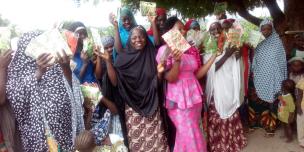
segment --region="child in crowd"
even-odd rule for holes
[[[295,46],[292,52],[291,53],[291,58],[289,61],[290,67],[290,71],[289,78],[295,81],[296,85],[298,83],[300,79],[304,78],[304,44],[304,35],[302,34],[297,34],[295,37]]]
[[[297,83],[303,78],[304,78],[304,59],[301,57],[297,57],[297,56],[292,58],[288,61],[290,65],[290,68],[289,79],[293,80],[296,84]]]
[[[85,130],[83,131],[76,137],[75,142],[75,147],[76,151],[81,152],[93,152],[94,148],[95,150],[96,145],[94,140],[94,136],[93,135],[90,131]]]
[[[291,142],[292,140],[292,130],[291,123],[293,122],[294,118],[295,106],[294,102],[294,98],[295,84],[293,80],[287,79],[289,80],[285,80],[282,82],[282,86],[281,93],[282,93],[279,97],[279,101],[278,117],[281,122],[282,122],[284,129],[284,135],[287,139],[286,142]]]
[[[297,133],[299,145],[303,148],[304,148],[304,117],[303,113],[304,107],[304,100],[303,96],[304,86],[304,78],[303,78],[297,83],[296,88],[296,96],[297,100],[296,104],[297,110]],[[304,34],[299,35],[299,33],[296,37],[296,39],[295,43],[296,47],[304,51]]]

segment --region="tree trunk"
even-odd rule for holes
[[[288,30],[294,31],[292,30],[304,30],[304,5],[302,0],[284,0],[284,10],[286,17],[285,22],[286,26],[287,24]],[[284,35],[286,36],[282,39],[284,44],[287,46],[287,54],[291,52],[292,48],[294,48],[294,35]]]
[[[294,35],[287,35],[286,36],[285,31],[290,30],[304,30],[304,8],[303,1],[301,0],[284,0],[284,12],[281,11],[277,4],[276,0],[263,0],[264,4],[267,6],[274,21],[274,26],[277,32],[280,36],[286,50],[287,57],[290,57],[290,54],[293,47],[294,49]],[[240,0],[230,0],[231,4],[235,6],[239,15],[248,21],[258,26],[261,21],[262,20],[252,15],[248,12],[244,6],[243,2]]]

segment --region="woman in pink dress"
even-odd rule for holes
[[[206,152],[207,150],[206,143],[199,125],[200,124],[202,105],[202,89],[198,80],[204,76],[216,58],[216,55],[209,59],[205,65],[201,67],[201,62],[198,50],[193,46],[184,53],[179,50],[169,48],[166,44],[159,49],[157,56],[159,74],[162,75],[167,82],[165,106],[168,112],[170,118],[174,124],[176,129],[176,134],[174,152]],[[165,25],[167,30],[174,29],[178,29],[185,37],[184,25],[177,17],[169,17]],[[172,50],[167,60],[163,61],[163,56],[168,50]]]

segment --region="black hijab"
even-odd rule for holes
[[[119,98],[118,103],[120,107],[123,107],[125,103],[141,115],[144,116],[150,116],[154,114],[158,107],[159,103],[157,88],[157,72],[156,65],[157,67],[156,58],[156,50],[153,44],[149,39],[146,30],[141,26],[136,26],[130,31],[130,35],[128,39],[126,50],[118,55],[118,57],[114,65],[116,71],[118,83],[117,86]],[[131,36],[135,30],[139,30],[143,33],[146,38],[146,45],[143,50],[136,50],[131,44]]]

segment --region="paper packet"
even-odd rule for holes
[[[140,11],[142,16],[156,16],[156,3],[154,2],[148,2],[140,1]]]
[[[57,53],[59,53],[62,57],[63,55],[62,50],[64,50],[67,56],[72,57],[73,55],[73,53],[69,47],[66,40],[65,40],[61,34],[58,29],[53,29],[43,33],[32,40],[31,41],[28,45],[25,51],[25,54],[35,59],[39,58],[37,57],[44,53],[50,53],[53,57],[53,58],[50,62],[50,64],[53,64],[55,61],[57,57]]]
[[[263,34],[257,31],[253,30],[251,31],[250,31],[248,36],[247,43],[251,44],[254,48],[257,47],[258,44],[265,39],[263,35],[261,35]]]
[[[95,45],[96,46],[100,47],[100,52],[103,53],[104,53],[104,47],[102,43],[100,33],[99,35],[98,29],[94,28],[89,29],[91,30],[92,37]]]
[[[179,31],[175,29],[171,29],[171,30],[164,34],[162,37],[167,44],[171,49],[175,49],[179,50],[183,52],[187,51],[191,46]]]

